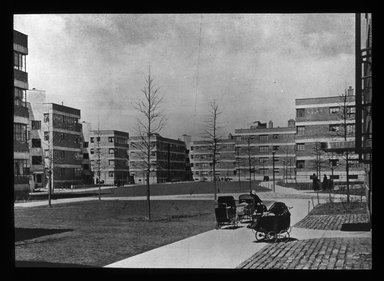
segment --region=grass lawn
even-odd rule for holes
[[[71,267],[75,265],[92,266],[103,266],[140,253],[213,229],[216,221],[214,213],[215,204],[213,200],[179,201],[151,201],[153,222],[146,221],[147,209],[146,201],[96,201],[77,202],[50,207],[15,208],[15,250],[16,266],[39,266],[46,267],[50,265]]]
[[[151,196],[162,195],[195,194],[213,194],[213,190],[214,184],[211,182],[188,182],[186,183],[151,184]],[[102,196],[115,197],[123,197],[146,196],[146,185],[137,185],[135,186],[127,186],[104,190],[101,191]],[[222,193],[249,193],[249,181],[247,182],[217,182],[218,192],[218,197]],[[93,190],[77,192],[73,192],[69,189],[68,192],[53,193],[52,198],[55,199],[62,198],[85,197],[98,197],[98,191]],[[18,200],[16,202],[36,200],[47,200],[47,193],[43,193],[41,194],[34,194],[29,196],[28,200]],[[270,191],[270,190],[259,185],[257,181],[251,183],[251,188],[257,192],[261,192]]]
[[[151,185],[151,195],[165,195],[188,194],[213,194],[214,186],[213,182],[191,182],[189,183],[181,183],[159,184],[155,184]],[[220,196],[220,193],[249,193],[249,181],[247,182],[217,182],[218,192],[218,196]],[[109,196],[146,196],[146,185],[139,185],[137,186],[132,186],[120,187],[113,190],[112,194],[107,195]],[[257,192],[261,192],[270,191],[270,190],[257,184],[260,182],[251,182],[252,186],[251,188]]]
[[[351,203],[343,202],[329,203],[321,204],[317,205],[310,213],[310,215],[331,215],[352,214],[366,214],[367,212],[366,207],[366,203],[364,202],[359,202],[355,201],[357,202],[349,202]]]

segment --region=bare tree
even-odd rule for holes
[[[352,125],[347,121],[352,120],[354,120],[352,109],[355,107],[350,106],[351,99],[347,92],[347,90],[345,90],[344,94],[341,95],[341,101],[339,113],[339,118],[340,118],[342,122],[340,126],[342,130],[338,130],[338,135],[342,137],[346,143],[349,133],[353,131],[348,127]],[[347,149],[343,152],[343,156],[345,160],[346,178],[347,203],[348,202],[350,202],[350,195],[349,188],[350,190],[349,175],[350,162],[349,156],[350,158],[350,153]]]
[[[219,131],[220,131],[221,127],[219,126],[218,119],[221,113],[219,110],[219,106],[214,99],[210,104],[210,107],[208,119],[206,121],[206,127],[203,133],[203,137],[207,140],[208,144],[208,148],[211,152],[212,158],[213,180],[214,184],[214,200],[217,200],[217,191],[216,170],[216,166],[218,158],[218,153],[220,149],[220,144],[223,139]]]
[[[321,172],[326,165],[326,159],[324,158],[325,154],[325,153],[322,148],[321,144],[322,143],[318,141],[313,144],[312,153],[315,157],[314,161],[313,162],[313,167],[316,171],[316,175],[319,180],[320,180],[321,176]]]
[[[160,132],[166,122],[164,115],[160,110],[160,106],[163,98],[159,94],[159,88],[155,88],[154,84],[154,80],[151,76],[150,69],[148,75],[145,79],[145,84],[142,90],[143,95],[142,99],[135,103],[134,108],[140,113],[140,117],[136,118],[136,127],[134,130],[138,139],[134,146],[138,151],[136,154],[140,161],[137,165],[142,168],[146,178],[148,213],[148,220],[151,221],[150,189],[150,174],[156,166],[156,161],[151,160],[151,153],[155,150],[156,146],[155,142],[151,142],[151,138]]]

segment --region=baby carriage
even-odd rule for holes
[[[234,227],[238,225],[238,220],[236,212],[236,207],[235,200],[233,196],[219,196],[218,199],[218,206],[215,210],[216,220],[217,221],[216,228],[217,229],[221,228],[222,225],[229,224],[227,225],[233,224]]]
[[[236,209],[237,214],[240,221],[242,221],[245,219],[250,220],[252,219],[252,215],[257,214],[262,214],[266,209],[265,205],[261,203],[261,199],[260,201],[256,202],[255,197],[249,194],[243,194],[239,196],[239,203]]]
[[[285,241],[289,240],[290,236],[291,227],[290,226],[290,215],[289,208],[282,202],[274,202],[267,212],[260,216],[253,216],[253,221],[251,227],[255,232],[255,237],[257,241],[263,240],[264,239],[270,242],[275,242],[279,239]]]

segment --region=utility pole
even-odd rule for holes
[[[249,189],[250,193],[252,193],[252,189],[251,174],[251,158],[250,143],[250,138],[247,139],[248,147],[248,153],[249,169]]]
[[[100,135],[99,122],[98,122],[97,139],[96,137],[97,145],[97,164],[98,182],[98,199],[101,200],[101,165],[100,152],[101,154],[100,147]]]
[[[273,168],[273,192],[275,192],[275,155],[276,151],[274,149],[272,152]]]

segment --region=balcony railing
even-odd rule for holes
[[[28,83],[28,73],[17,69],[14,69],[14,79],[20,81],[27,83]]]

